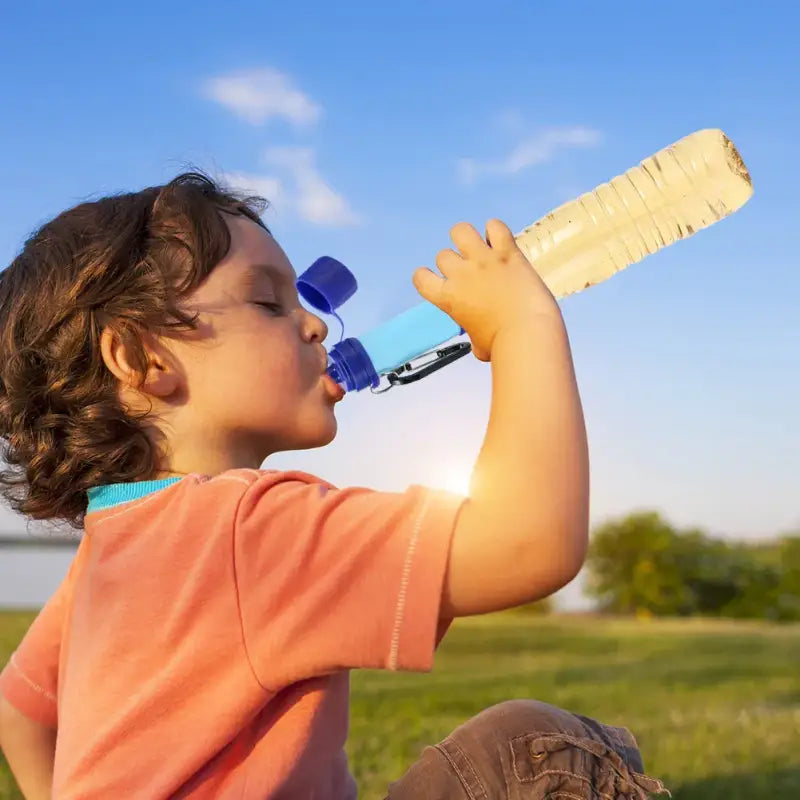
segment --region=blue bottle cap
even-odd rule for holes
[[[324,256],[319,258],[301,274],[296,283],[298,291],[303,298],[315,309],[328,314],[332,313],[351,297],[357,290],[357,282],[354,276],[344,264],[329,256]]]
[[[379,385],[380,379],[368,354],[359,340],[351,337],[335,345],[328,353],[329,361],[327,373],[333,380],[344,387],[346,391],[359,391],[369,386],[374,388]]]

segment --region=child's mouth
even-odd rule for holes
[[[345,395],[345,390],[327,374],[323,374],[322,379],[329,396],[336,402],[340,401]]]

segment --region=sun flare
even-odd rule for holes
[[[445,464],[437,474],[436,482],[440,488],[461,495],[468,496],[470,492],[470,482],[473,468],[471,464]]]

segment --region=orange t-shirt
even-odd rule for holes
[[[440,598],[451,536],[463,497],[416,486],[398,494],[355,488],[341,489],[305,473],[239,469],[220,474],[105,486],[91,491],[84,535],[66,578],[39,614],[0,677],[0,691],[21,713],[58,729],[53,782],[53,800],[128,798],[306,798],[340,800],[357,796],[344,751],[348,727],[349,668],[428,670],[444,627],[439,619]]]

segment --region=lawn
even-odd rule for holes
[[[628,620],[556,616],[545,618],[508,613],[460,621],[451,631],[439,652],[435,671],[429,675],[354,673],[350,758],[364,798],[381,798],[387,783],[402,773],[424,745],[436,741],[483,707],[513,697],[535,697],[605,721],[630,727],[638,737],[648,772],[666,781],[676,800],[770,800],[800,796],[800,626],[700,620],[639,622]],[[4,662],[33,616],[0,613],[0,659]],[[19,798],[4,762],[0,761],[0,799]]]

